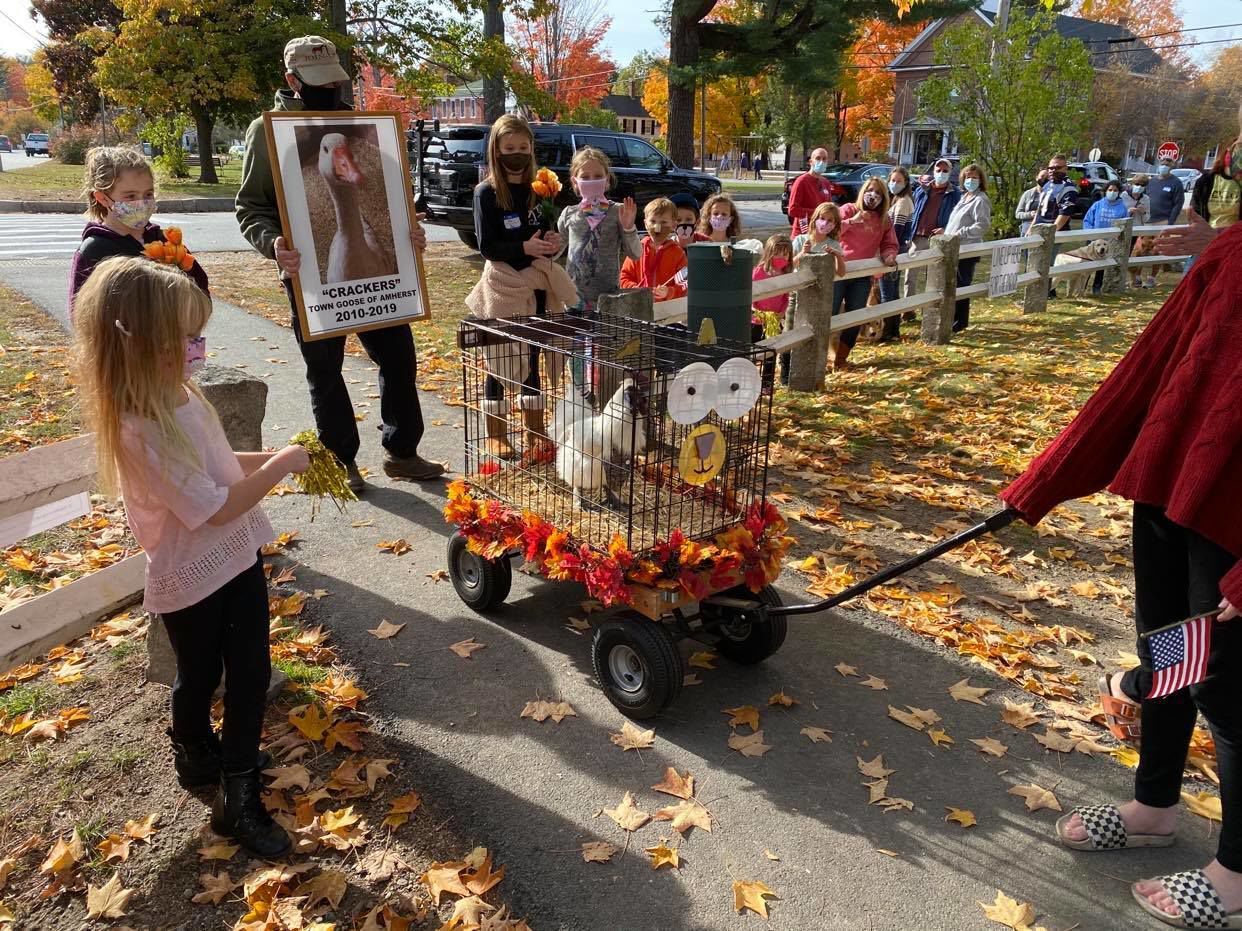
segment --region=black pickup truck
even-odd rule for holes
[[[535,164],[555,170],[563,186],[556,203],[567,206],[577,201],[569,182],[569,164],[576,149],[588,145],[601,149],[609,157],[616,182],[608,197],[614,201],[633,196],[639,208],[638,225],[642,225],[642,209],[650,200],[689,191],[700,205],[710,196],[722,190],[719,179],[699,171],[679,168],[665,155],[643,139],[625,133],[583,125],[548,123],[531,123],[535,138]],[[407,133],[417,207],[428,214],[428,222],[451,226],[468,246],[477,248],[473,217],[473,189],[486,174],[487,125],[457,125],[429,129],[424,125]]]

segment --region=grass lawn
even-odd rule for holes
[[[725,177],[720,179],[722,183],[723,189],[726,193],[768,193],[780,195],[784,187],[783,181],[750,181]]]
[[[70,201],[79,200],[84,170],[82,166],[68,165],[53,160],[35,167],[0,173],[0,200],[56,201]],[[191,169],[192,177],[187,179],[172,179],[157,172],[157,194],[168,198],[197,197],[234,197],[240,184],[241,174],[241,159],[232,159],[229,164],[216,168],[220,183],[214,185],[198,183],[197,167]]]

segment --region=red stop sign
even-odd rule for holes
[[[1166,141],[1161,144],[1156,153],[1158,160],[1169,159],[1175,161],[1179,160],[1180,152],[1180,147],[1175,141]]]

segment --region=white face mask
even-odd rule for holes
[[[934,183],[938,186],[943,186],[949,182],[949,172],[945,171],[938,171],[933,172],[933,177]]]

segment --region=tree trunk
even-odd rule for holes
[[[505,82],[503,72],[483,76],[484,111],[485,120],[490,124],[505,113]],[[500,0],[487,0],[483,20],[483,39],[498,38],[503,42],[505,33],[503,10]]]
[[[679,69],[693,69],[699,62],[699,36],[695,5],[685,0],[674,0],[671,19],[668,88],[668,121],[667,134],[668,154],[674,163],[681,166],[694,166],[694,116],[696,79],[692,74],[675,77]]]
[[[352,78],[354,73],[352,52],[343,48],[337,53],[342,67],[352,77],[341,89],[341,98],[346,106],[352,108],[354,104],[354,91]],[[349,36],[347,1],[343,0],[331,0],[331,23],[333,31],[342,36]]]
[[[212,184],[219,183],[213,156],[212,138],[214,127],[214,114],[198,105],[192,105],[191,109],[197,131],[200,165],[199,183]]]

